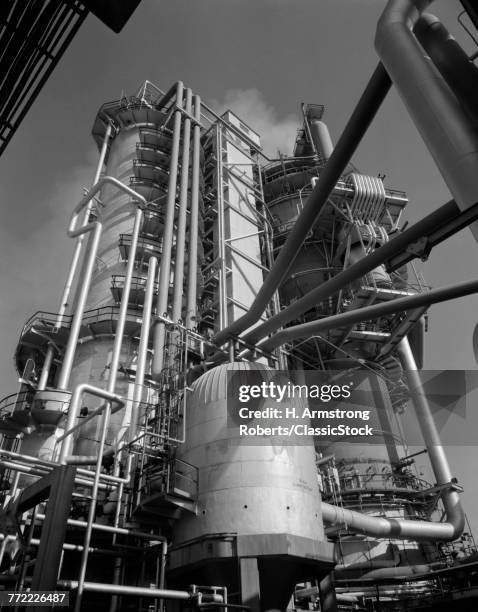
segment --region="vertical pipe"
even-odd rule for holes
[[[176,103],[177,109],[174,114],[174,119],[168,189],[165,224],[163,236],[163,250],[160,265],[159,286],[157,304],[157,312],[161,317],[167,312],[171,269],[171,263],[175,210],[178,165],[182,102],[183,98],[183,84],[178,82],[176,88]],[[155,380],[159,380],[163,366],[163,356],[165,337],[165,326],[163,322],[157,321],[154,328],[154,351],[152,367],[152,375]]]
[[[187,298],[186,315],[186,327],[189,329],[194,326],[193,321],[195,321],[197,305],[197,276],[198,230],[199,202],[200,153],[200,130],[201,108],[201,101],[199,96],[194,96],[194,116],[196,122],[193,129],[193,151],[190,220],[189,238]]]
[[[428,452],[434,473],[437,480],[437,484],[445,484],[450,482],[452,477],[444,449],[425,394],[422,388],[422,382],[418,373],[417,366],[409,343],[408,338],[404,338],[398,346],[399,354],[408,380],[413,402],[415,406],[417,417]]]
[[[98,496],[99,481],[102,465],[101,459],[104,452],[105,441],[111,412],[111,403],[107,402],[103,416],[100,443],[98,451],[98,462],[96,467],[94,481],[91,494],[91,499],[87,523],[85,532],[83,548],[78,577],[78,585],[74,612],[80,612],[86,574],[86,568],[94,519],[95,515]]]
[[[116,329],[110,368],[110,372],[107,389],[109,393],[113,393],[116,386],[117,374],[121,352],[124,330],[135,263],[139,235],[143,214],[143,210],[137,206],[132,234],[124,285]],[[75,606],[75,612],[80,611],[86,573],[86,568],[92,532],[92,525],[94,521],[98,496],[99,482],[106,437],[111,413],[111,402],[107,400],[101,423],[101,434],[98,452],[98,459],[91,496],[91,500],[84,540],[78,583],[77,596]]]
[[[166,540],[164,540],[161,545],[161,559],[159,580],[158,589],[164,589],[165,583],[166,565],[167,553],[167,549],[168,545]],[[164,608],[164,600],[160,598],[159,607],[159,612],[163,612]]]
[[[77,239],[66,282],[63,290],[55,326],[57,328],[61,327],[65,313],[69,304],[69,298],[78,267],[82,249],[85,238],[85,234],[81,234]],[[108,122],[93,181],[93,185],[97,183],[100,177],[105,160],[109,142],[112,131],[112,125]],[[37,389],[41,391],[45,389],[54,355],[54,346],[50,344],[48,347],[40,378]],[[86,208],[83,220],[83,226],[88,225],[93,199],[88,204]]]
[[[46,387],[51,367],[53,361],[54,353],[55,349],[53,343],[48,343],[48,346],[40,376],[39,381],[37,386],[37,390],[44,390]]]
[[[143,212],[141,208],[137,207],[136,209],[133,229],[132,233],[123,291],[115,334],[115,338],[111,360],[110,368],[110,372],[107,390],[113,394],[116,384],[117,372],[119,364],[125,324],[129,302],[129,298],[134,270],[139,234],[141,227]]]
[[[135,380],[135,384],[132,403],[131,420],[129,428],[129,441],[131,442],[135,435],[137,427],[139,412],[139,404],[142,399],[142,395],[147,359],[152,309],[154,294],[154,286],[156,277],[157,263],[157,258],[151,257],[149,261],[149,265],[146,289],[142,320],[141,335],[138,350],[138,355]]]
[[[91,226],[93,230],[93,236],[87,256],[83,279],[75,312],[72,322],[61,370],[59,376],[57,385],[58,389],[67,389],[69,382],[72,367],[86,302],[90,286],[100,239],[102,229],[102,225],[98,222],[94,222]]]
[[[426,396],[423,390],[421,381],[413,354],[407,336],[398,345],[399,353],[409,384],[417,418],[428,453],[435,477],[438,485],[447,484],[452,481],[452,475],[444,449]],[[450,490],[445,490],[442,495],[443,504],[448,516],[458,517],[458,522],[463,529],[464,521],[464,513],[461,507],[458,491]]]
[[[222,125],[218,124],[216,136],[217,178],[217,205],[218,209],[217,218],[217,225],[218,231],[217,242],[218,246],[219,280],[219,327],[220,333],[228,324],[227,308],[226,265],[226,255],[224,205],[223,176],[222,155]]]
[[[189,167],[190,149],[190,130],[191,122],[190,118],[186,115],[183,125],[183,133],[182,152],[179,200],[179,208],[177,228],[176,251],[174,275],[174,289],[172,313],[172,320],[176,322],[181,319],[183,296],[184,272],[186,227],[188,196]],[[186,91],[186,113],[190,115],[191,111],[192,93],[189,87]]]

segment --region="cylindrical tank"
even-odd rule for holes
[[[253,441],[239,434],[238,422],[233,419],[239,408],[246,406],[238,400],[239,385],[268,380],[278,374],[263,365],[247,363],[232,363],[216,367],[204,374],[193,384],[188,403],[186,422],[186,441],[179,447],[177,458],[198,468],[198,489],[197,514],[184,514],[173,527],[173,545],[170,551],[170,584],[181,588],[192,582],[204,580],[225,585],[237,597],[231,601],[249,605],[259,596],[261,610],[286,610],[296,584],[312,576],[322,577],[333,568],[333,546],[324,540],[320,497],[312,438],[300,444],[288,444],[287,438],[269,437]],[[254,410],[270,407],[270,400],[254,402]],[[249,426],[266,426],[262,418],[248,421]],[[246,376],[249,370],[261,370],[260,375]],[[286,410],[287,402],[283,401],[280,408]]]
[[[234,532],[243,535],[286,533],[314,540],[324,540],[313,442],[290,446],[279,438],[267,439],[262,443],[250,443],[246,437],[239,438],[237,426],[232,428],[228,422],[228,402],[238,402],[236,389],[228,387],[228,373],[256,369],[268,370],[259,364],[235,363],[217,367],[204,374],[194,383],[189,397],[187,413],[186,441],[178,450],[178,458],[197,467],[199,472],[198,515],[182,518],[174,529],[174,544],[214,533]]]
[[[326,161],[329,159],[333,152],[334,147],[332,141],[327,125],[323,122],[317,119],[313,119],[310,124],[310,128],[313,140],[317,153]]]

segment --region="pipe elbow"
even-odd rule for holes
[[[375,47],[380,57],[381,52],[393,36],[393,31],[405,27],[410,30],[413,30],[415,24],[424,10],[431,4],[432,0],[389,0],[377,23],[375,38]]]
[[[426,521],[403,519],[405,520],[371,516],[322,502],[322,514],[324,521],[328,522],[335,526],[343,526],[355,532],[365,535],[378,538],[411,539],[419,541],[452,541],[456,539],[462,534],[465,524],[465,516],[456,491],[449,494],[451,499],[447,497],[445,501],[447,508],[447,522],[442,523]]]

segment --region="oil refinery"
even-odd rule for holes
[[[478,553],[460,499],[462,488],[450,467],[422,382],[425,316],[430,305],[477,293],[478,279],[430,289],[414,262],[433,256],[433,248],[468,226],[478,240],[478,69],[437,17],[426,12],[428,0],[389,0],[377,25],[375,41],[378,63],[339,139],[334,144],[325,121],[333,111],[316,101],[302,104],[292,155],[266,156],[258,133],[238,113],[214,109],[185,83],[142,82],[137,90],[100,105],[91,129],[97,152],[96,171],[84,196],[68,203],[72,258],[55,312],[33,312],[20,331],[13,358],[20,382],[17,392],[0,399],[0,481],[1,485],[0,600],[2,609],[13,609],[8,593],[67,593],[72,610],[149,611],[205,609],[267,611],[384,611],[475,610],[478,600]],[[373,168],[360,171],[352,162],[356,150],[392,86],[398,91],[453,198],[409,226],[402,220],[408,196]],[[304,426],[304,440],[287,441],[278,426],[259,440],[250,440],[271,421],[297,417],[297,406],[303,418],[358,419],[361,426],[335,438]],[[401,425],[414,415],[423,441],[421,450],[410,453]],[[329,386],[317,388],[321,405],[290,393],[318,381]],[[432,476],[424,479],[414,461],[419,454],[428,457]],[[230,414],[246,420],[253,434],[241,436]],[[473,3],[462,2],[472,22],[477,17]],[[59,600],[49,598],[37,606],[57,608]],[[374,442],[367,441],[362,431],[373,432]],[[26,600],[14,600],[21,610]]]

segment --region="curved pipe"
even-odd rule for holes
[[[219,346],[225,343],[230,337],[241,333],[258,321],[280,284],[286,277],[303,243],[322,211],[336,184],[374,117],[391,86],[391,80],[383,67],[380,63],[374,72],[341,137],[337,143],[329,160],[322,172],[319,181],[308,198],[302,211],[258,293],[247,313],[218,333],[214,339],[215,344]]]
[[[462,48],[436,16],[427,13],[422,15],[415,25],[414,33],[442,76],[458,98],[461,104],[475,121],[478,119],[478,69]]]
[[[462,212],[478,202],[478,126],[471,121],[453,93],[428,58],[425,57],[424,51],[411,31],[424,9],[430,4],[430,0],[390,0],[377,25],[375,47],[387,71],[398,90],[414,122]],[[473,228],[475,238],[478,238],[478,228]]]
[[[67,235],[73,238],[84,235],[89,232],[93,232],[93,238],[87,256],[86,264],[81,282],[79,295],[69,334],[62,365],[57,385],[58,389],[66,389],[68,385],[74,358],[86,302],[89,291],[103,225],[98,221],[77,227],[80,214],[86,206],[87,208],[94,195],[106,184],[110,184],[129,195],[141,205],[146,206],[145,198],[112,176],[105,176],[96,182],[88,192],[82,198],[73,211],[68,228]]]
[[[62,464],[66,463],[66,459],[70,452],[72,441],[70,433],[75,427],[78,416],[83,395],[87,393],[106,400],[122,405],[124,404],[123,397],[108,391],[86,383],[83,383],[76,386],[73,393],[70,404],[67,421],[65,428],[65,433],[57,440],[62,442],[61,450],[58,463]]]
[[[173,241],[178,165],[183,92],[183,83],[179,81],[176,85],[176,109],[174,113],[173,135],[171,152],[165,222],[163,237],[163,247],[160,265],[159,284],[157,304],[157,315],[164,316],[167,311],[169,299],[169,290],[171,270],[172,248]],[[163,366],[165,334],[165,326],[163,322],[157,321],[154,327],[154,351],[152,365],[152,376],[154,380],[159,380]]]
[[[417,520],[404,520],[372,516],[322,502],[322,514],[324,521],[339,526],[343,526],[351,531],[378,538],[410,539],[420,541],[450,541],[459,537],[464,529],[464,514],[459,503],[453,512],[448,513],[446,522],[435,523]]]
[[[458,493],[450,487],[442,489],[442,499],[448,521],[436,523],[416,520],[402,520],[364,515],[358,512],[322,503],[322,512],[324,520],[335,525],[345,525],[352,530],[372,537],[437,541],[448,541],[453,540],[460,536],[465,526],[465,516],[460,502]],[[422,385],[408,340],[404,337],[398,348],[400,357],[409,382],[409,388],[413,390],[412,399],[420,428],[429,456],[435,478],[438,485],[451,485],[452,475],[426,396],[422,389]]]

